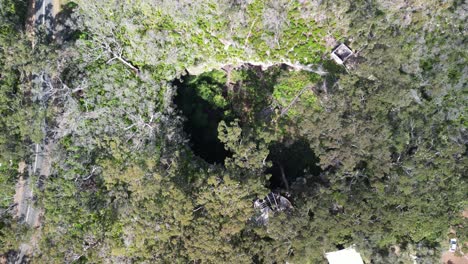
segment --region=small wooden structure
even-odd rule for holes
[[[345,61],[354,54],[352,50],[346,45],[342,43],[342,44],[339,45],[332,51],[331,56],[338,64],[344,64]]]

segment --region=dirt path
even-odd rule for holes
[[[35,0],[30,0],[29,3],[27,13],[27,17],[25,25],[27,34],[32,38],[34,37],[34,30],[35,12],[35,7],[36,5]]]
[[[243,65],[248,64],[255,66],[258,66],[265,70],[273,66],[278,65],[284,64],[297,71],[302,70],[316,73],[320,75],[326,75],[327,73],[320,66],[314,67],[310,65],[305,65],[298,63],[294,63],[290,61],[274,62],[245,61],[239,60],[240,61],[226,62],[228,63],[214,62],[207,62],[207,63],[189,67],[186,69],[190,75],[198,75],[202,73],[216,69],[221,69],[227,67],[238,68]]]
[[[55,16],[60,12],[61,8],[61,0],[52,0],[53,6],[53,16]]]
[[[22,175],[17,183],[14,197],[14,201],[17,205],[15,217],[18,219],[21,219],[29,225],[33,227],[37,227],[39,215],[40,212],[35,208],[33,206],[33,191],[31,185],[30,178],[25,179]]]
[[[17,204],[15,217],[19,219],[23,214],[24,216],[27,206],[25,202],[25,194],[27,182],[21,175],[16,185],[15,193],[14,198],[14,203]]]

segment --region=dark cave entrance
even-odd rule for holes
[[[297,178],[307,175],[318,176],[323,171],[317,164],[319,160],[314,153],[306,140],[298,140],[291,144],[287,145],[283,143],[276,143],[270,146],[270,154],[268,159],[272,162],[272,167],[265,172],[273,176],[269,179],[270,184],[269,188],[273,190],[278,189],[288,189]]]
[[[218,70],[203,73],[196,76],[188,74],[173,81],[173,85],[177,87],[177,94],[174,101],[181,113],[185,117],[183,128],[190,140],[190,147],[194,154],[211,164],[223,164],[226,157],[230,157],[233,154],[226,150],[218,138],[218,123],[223,120],[228,123],[238,117],[242,123],[244,119],[248,122],[266,122],[261,118],[257,118],[255,114],[262,110],[270,103],[259,96],[271,94],[272,87],[276,82],[277,76],[282,69],[274,68],[262,75],[258,75],[259,68],[249,67],[240,69],[242,74],[236,73],[243,78],[239,81],[247,86],[241,89],[235,85],[229,90],[228,83],[234,79],[227,77],[226,72]],[[270,152],[268,159],[273,165],[265,171],[272,176],[269,181],[269,189],[289,189],[298,177],[303,177],[315,181],[323,170],[317,165],[319,161],[306,139],[296,139],[296,141],[271,143],[269,147]],[[247,108],[254,114],[249,115],[252,119],[242,117]],[[245,107],[244,102],[250,102],[249,107]],[[249,85],[257,89],[248,89]],[[238,93],[244,95],[238,97]]]
[[[190,137],[190,146],[194,154],[205,160],[207,162],[213,164],[223,164],[226,157],[231,155],[229,151],[225,150],[224,144],[219,141],[217,129],[218,125],[221,120],[226,120],[223,108],[218,107],[203,99],[196,88],[197,82],[207,83],[214,86],[221,85],[208,77],[197,77],[186,75],[173,81],[173,85],[177,86],[177,94],[174,100],[178,108],[185,117],[183,128],[184,132]],[[193,80],[194,78],[200,78],[194,84]]]

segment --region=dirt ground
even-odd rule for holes
[[[468,264],[468,256],[457,257],[454,253],[450,252],[444,252],[444,253],[442,256],[442,263],[445,264]]]
[[[60,12],[61,6],[61,2],[63,1],[59,0],[53,0],[53,14],[54,16],[58,14]]]
[[[24,198],[25,186],[26,182],[22,176],[21,176],[18,181],[16,187],[16,191],[14,197],[14,203],[18,204],[17,205],[16,212],[16,217],[19,218],[24,210],[24,204],[23,200]]]
[[[18,173],[20,174],[24,174],[24,172],[27,167],[27,165],[25,161],[20,161],[18,165]]]
[[[31,38],[33,37],[34,33],[34,24],[35,18],[34,14],[35,4],[35,0],[31,0],[29,3],[28,7],[26,25],[26,31]]]

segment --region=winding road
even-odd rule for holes
[[[16,217],[31,227],[35,229],[39,228],[32,235],[28,243],[22,243],[18,250],[18,254],[13,263],[18,264],[24,263],[24,257],[32,253],[33,249],[37,247],[37,242],[40,235],[40,220],[43,209],[35,207],[34,202],[34,186],[38,186],[38,182],[33,181],[33,176],[48,177],[50,173],[50,160],[49,155],[53,144],[47,144],[47,140],[43,139],[41,143],[33,144],[31,151],[33,156],[29,165],[27,175],[21,176],[16,186],[15,201],[17,205],[16,212]],[[60,4],[59,0],[30,0],[30,5],[29,16],[26,23],[38,30],[39,34],[44,34],[49,37],[53,36],[54,24],[54,18],[60,8]],[[45,136],[47,136],[47,128],[46,121],[44,118],[42,130]],[[31,36],[37,37],[36,33]],[[46,108],[46,102],[43,102]]]

